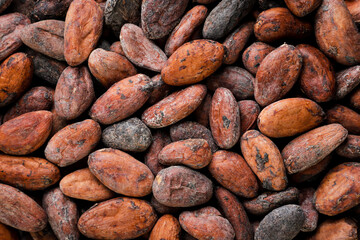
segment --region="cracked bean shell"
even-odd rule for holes
[[[360,163],[354,162],[346,162],[348,163],[343,163],[330,170],[327,174],[323,179],[317,189],[314,196],[314,203],[316,208],[319,213],[329,216],[334,216],[346,211],[359,204],[360,202],[360,178],[359,174],[360,168]]]
[[[48,111],[36,111],[32,112],[26,113],[17,117],[6,122],[0,126],[0,151],[5,152],[3,153],[14,155],[25,155],[33,152],[41,147],[45,142],[50,134],[52,127],[52,113]]]
[[[330,124],[312,130],[297,137],[287,144],[282,151],[282,155],[284,160],[285,166],[289,174],[293,174],[307,169],[315,165],[321,161],[339,146],[347,138],[348,132],[342,125],[338,124]]]
[[[24,44],[32,49],[45,55],[60,61],[64,61],[64,30],[65,22],[58,20],[44,20],[25,26],[22,31],[21,39]]]
[[[18,188],[33,191],[38,190],[42,190],[54,184],[60,180],[60,170],[56,166],[49,162],[44,159],[35,157],[25,157],[5,155],[0,155],[0,181]]]
[[[214,73],[221,65],[224,57],[224,48],[222,44],[211,40],[199,39],[201,40],[196,40],[186,43],[176,50],[170,57],[161,71],[161,79],[167,84],[175,86],[179,86],[197,83]]]
[[[312,101],[308,99],[302,98],[290,98],[286,99],[283,99],[271,104],[263,109],[260,113],[258,117],[257,124],[259,129],[265,136],[277,138],[292,136],[302,133],[311,129],[317,126],[322,123],[325,117],[325,113],[319,105]]]
[[[58,81],[55,89],[54,98],[54,105],[55,109],[59,116],[66,118],[67,120],[71,120],[76,118],[80,116],[90,106],[93,101],[95,97],[94,89],[92,80],[90,74],[88,70],[85,66],[79,67],[72,67],[68,66],[62,73]]]
[[[254,83],[254,96],[256,101],[263,107],[283,98],[292,88],[297,80],[301,72],[303,60],[301,54],[301,52],[291,45],[284,44],[279,47],[268,54],[261,63],[258,69]]]
[[[150,129],[138,118],[131,118],[126,120],[112,125],[104,129],[102,136],[102,141],[105,145],[107,147],[113,148],[125,151],[138,152],[143,152],[149,147],[152,142],[152,137]]]
[[[238,141],[240,136],[240,110],[235,98],[229,89],[221,87],[217,88],[212,98],[209,118],[210,126],[214,140],[219,147],[225,149],[229,149],[233,147]]]
[[[208,169],[212,176],[224,187],[231,191],[235,194],[239,196],[248,198],[255,197],[257,194],[259,186],[256,177],[244,159],[237,153],[221,150],[214,153],[212,160],[209,165]]]
[[[262,187],[269,190],[277,191],[284,190],[287,185],[287,179],[286,172],[282,157],[280,152],[277,146],[268,138],[256,130],[252,130],[245,132],[241,138],[241,151],[247,163],[262,183]]]
[[[164,165],[178,165],[180,164],[185,165],[194,169],[200,169],[208,165],[212,158],[212,154],[211,149],[209,145],[206,140],[202,139],[188,139],[171,143],[163,148],[158,154],[159,162]]]
[[[86,120],[69,125],[57,132],[49,141],[46,147],[44,152],[47,159],[51,162],[61,167],[65,167],[74,163],[85,157],[93,151],[97,144],[100,140],[101,136],[101,129],[99,124],[93,120],[88,119]]]
[[[93,0],[75,0],[71,3],[67,12],[65,20],[64,41],[64,54],[66,62],[71,66],[77,66],[86,61],[90,54],[93,49],[95,49],[102,32],[103,22],[103,12],[98,3]]]
[[[4,60],[0,66],[0,107],[6,106],[13,102],[28,88],[32,80],[33,72],[34,67],[31,58],[24,53],[19,52],[15,53]]]
[[[143,200],[133,198],[119,197],[95,205],[84,213],[81,216],[78,222],[78,227],[81,233],[87,237],[91,238],[100,239],[116,240],[121,239],[133,239],[143,235],[151,231],[152,228],[156,222],[157,218],[156,214],[152,206],[147,202]]]
[[[127,58],[135,65],[152,71],[159,72],[164,67],[167,60],[167,56],[162,50],[161,48],[147,38],[141,28],[133,24],[126,23],[121,29],[120,36],[120,40],[122,48]]]
[[[230,240],[234,239],[235,235],[235,231],[230,223],[226,218],[222,217],[219,211],[213,207],[205,207],[195,211],[186,211],[182,212],[179,216],[179,221],[183,229],[192,236],[198,239],[226,240]]]
[[[89,155],[88,162],[89,168],[92,174],[102,182],[107,187],[117,193],[133,197],[142,197],[151,193],[154,176],[149,168],[143,163],[137,160],[128,154],[119,150],[109,148],[105,148],[96,151]]]
[[[147,76],[143,74],[137,74],[137,75],[126,78],[116,83],[112,86],[102,95],[97,99],[91,108],[89,114],[91,118],[103,124],[111,124],[122,120],[130,116],[143,106],[148,99],[151,93],[153,86],[151,79]]]
[[[179,121],[188,116],[195,111],[205,97],[207,92],[207,88],[203,85],[197,84],[198,85],[193,85],[182,90],[173,93],[159,102],[144,111],[141,118],[144,123],[151,128],[161,128],[166,127]]]
[[[213,192],[213,186],[211,180],[204,175],[199,172],[193,170],[189,168],[181,166],[172,166],[162,170],[157,174],[152,186],[153,194],[157,201],[166,206],[173,207],[188,207],[197,206],[203,204],[207,202],[211,199]]]
[[[46,227],[47,223],[47,216],[43,208],[40,206],[31,198],[24,193],[13,187],[0,183],[0,222],[17,229],[28,232],[35,232],[40,231]]]
[[[114,196],[115,194],[101,183],[90,171],[89,168],[79,169],[63,177],[60,182],[59,186],[62,192],[67,196],[73,198],[96,202],[106,200]]]

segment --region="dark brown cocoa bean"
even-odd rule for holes
[[[241,100],[253,97],[254,93],[254,87],[253,83],[255,80],[253,76],[248,72],[244,69],[236,66],[227,66],[208,77],[206,83],[209,90],[215,91],[217,88],[222,87],[229,89],[233,94],[237,100]]]
[[[166,36],[178,23],[185,10],[189,0],[175,1],[177,0],[143,0],[141,7],[141,25],[144,32],[146,36],[150,39],[159,39]]]
[[[208,17],[206,18],[203,29],[203,38],[213,39],[217,40],[225,36],[231,32],[239,23],[251,10],[255,2],[256,1],[250,0],[222,0],[210,13]]]

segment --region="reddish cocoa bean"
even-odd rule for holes
[[[252,44],[243,52],[242,59],[242,61],[246,69],[253,74],[256,74],[259,67],[264,58],[272,51],[275,49],[275,48],[267,44],[260,42],[256,42]]]
[[[260,112],[260,108],[258,104],[255,101],[251,100],[243,100],[238,102],[240,112],[241,126],[241,135],[243,134],[247,131],[254,128],[255,127],[257,118]]]
[[[115,83],[123,79],[131,76],[136,75],[137,71],[133,65],[124,57],[119,54],[98,48],[93,51],[90,55],[88,61],[88,65],[91,72],[95,77],[104,87],[108,88]]]
[[[249,22],[244,24],[243,24],[239,27],[232,33],[227,37],[223,43],[225,50],[224,64],[234,64],[238,59],[240,55],[240,53],[244,48],[247,42],[253,33],[254,26],[254,22]]]
[[[3,120],[5,122],[12,119],[25,113],[30,112],[41,110],[50,110],[53,104],[53,100],[54,90],[50,88],[41,86],[39,87],[35,87],[31,89],[22,96],[22,98],[17,101],[15,105],[8,110],[5,114]]]
[[[207,15],[207,7],[199,5],[193,8],[186,13],[181,20],[182,21],[178,24],[169,37],[165,45],[165,52],[167,56],[171,56],[178,48],[190,39],[191,35],[195,32],[196,28],[200,26],[204,21]]]
[[[120,39],[122,48],[126,56],[134,65],[154,71],[159,72],[164,67],[167,60],[167,57],[163,51],[146,37],[144,33],[141,28],[133,24],[126,24],[121,28]]]
[[[79,217],[76,204],[72,200],[67,197],[61,192],[60,188],[56,188],[45,193],[43,197],[43,203],[44,209],[48,215],[48,219],[52,229],[57,237],[60,239],[73,239],[75,240],[79,238],[79,231],[77,228],[77,222]]]
[[[71,3],[67,12],[65,21],[64,40],[64,55],[67,62],[70,66],[76,66],[82,63],[87,59],[91,52],[95,47],[100,37],[102,32],[103,18],[103,12],[98,4],[93,0],[75,0]]]
[[[55,89],[54,100],[54,106],[57,113],[68,120],[74,119],[81,115],[91,104],[95,96],[92,79],[90,73],[86,67],[72,67],[68,66],[62,73],[58,81]]]
[[[343,144],[339,146],[336,150],[336,153],[341,156],[346,158],[353,159],[359,159],[360,157],[360,136],[354,135],[348,135],[347,139],[343,142]]]
[[[229,221],[233,227],[235,231],[235,240],[253,240],[253,230],[248,218],[247,214],[244,209],[242,205],[234,195],[222,187],[218,187],[215,191],[215,196],[225,216]]]
[[[20,13],[10,13],[4,15],[0,17],[0,38],[2,39],[0,43],[0,62],[6,58],[16,51],[22,44],[21,37],[21,31],[26,25],[30,24],[30,20],[24,15]]]
[[[330,123],[339,123],[346,128],[349,132],[349,133],[356,134],[360,134],[360,114],[344,106],[337,104],[332,108],[330,109],[326,112],[327,118],[327,122]]]
[[[299,195],[299,190],[296,188],[292,187],[283,191],[275,193],[267,192],[260,195],[254,199],[249,200],[245,200],[243,203],[246,210],[250,213],[256,215],[263,215],[268,213],[274,209],[286,204],[292,203],[296,203],[298,201]]]
[[[57,60],[61,61],[65,61],[64,54],[64,30],[65,22],[57,20],[44,20],[31,24],[27,26],[22,30],[21,39],[23,43],[34,50]]]
[[[212,133],[215,141],[218,146],[224,149],[230,149],[236,144],[239,139],[240,135],[240,114],[238,105],[235,98],[229,89],[219,87],[215,92],[213,96],[210,111],[209,120]]]
[[[211,106],[211,102],[212,98],[210,94],[208,93],[205,98],[202,102],[200,106],[196,109],[194,113],[196,121],[206,127],[209,127],[209,114]]]
[[[318,217],[318,213],[315,208],[313,204],[314,195],[315,191],[313,188],[308,188],[300,190],[299,200],[299,204],[301,207],[305,215],[305,220],[302,228],[301,231],[305,232],[309,232],[314,231],[317,227]]]
[[[173,93],[159,102],[144,111],[142,115],[142,121],[147,125],[152,128],[161,128],[166,127],[179,121],[191,114],[195,109],[199,106],[206,95],[207,91],[206,86],[198,84],[197,85],[193,85],[182,90]]]
[[[160,163],[158,155],[161,150],[167,145],[171,143],[171,140],[169,134],[164,130],[160,129],[155,132],[153,136],[153,141],[146,153],[144,159],[145,159],[145,163],[149,168],[155,176],[156,176],[159,171],[165,168],[165,166]]]
[[[351,92],[354,88],[360,84],[360,66],[355,66],[350,68],[349,68],[337,73],[336,76],[336,85],[337,83],[336,97],[337,99],[341,99]]]
[[[172,141],[176,141],[183,140],[191,138],[201,138],[206,140],[210,146],[212,150],[213,153],[217,151],[218,147],[215,143],[212,134],[210,130],[202,125],[196,122],[195,122],[187,121],[189,122],[185,122],[172,126],[170,129],[170,134]]]

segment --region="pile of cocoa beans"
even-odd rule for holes
[[[221,240],[357,240],[360,215],[360,32],[360,0],[87,0],[0,0],[0,240],[76,240],[80,239]]]

